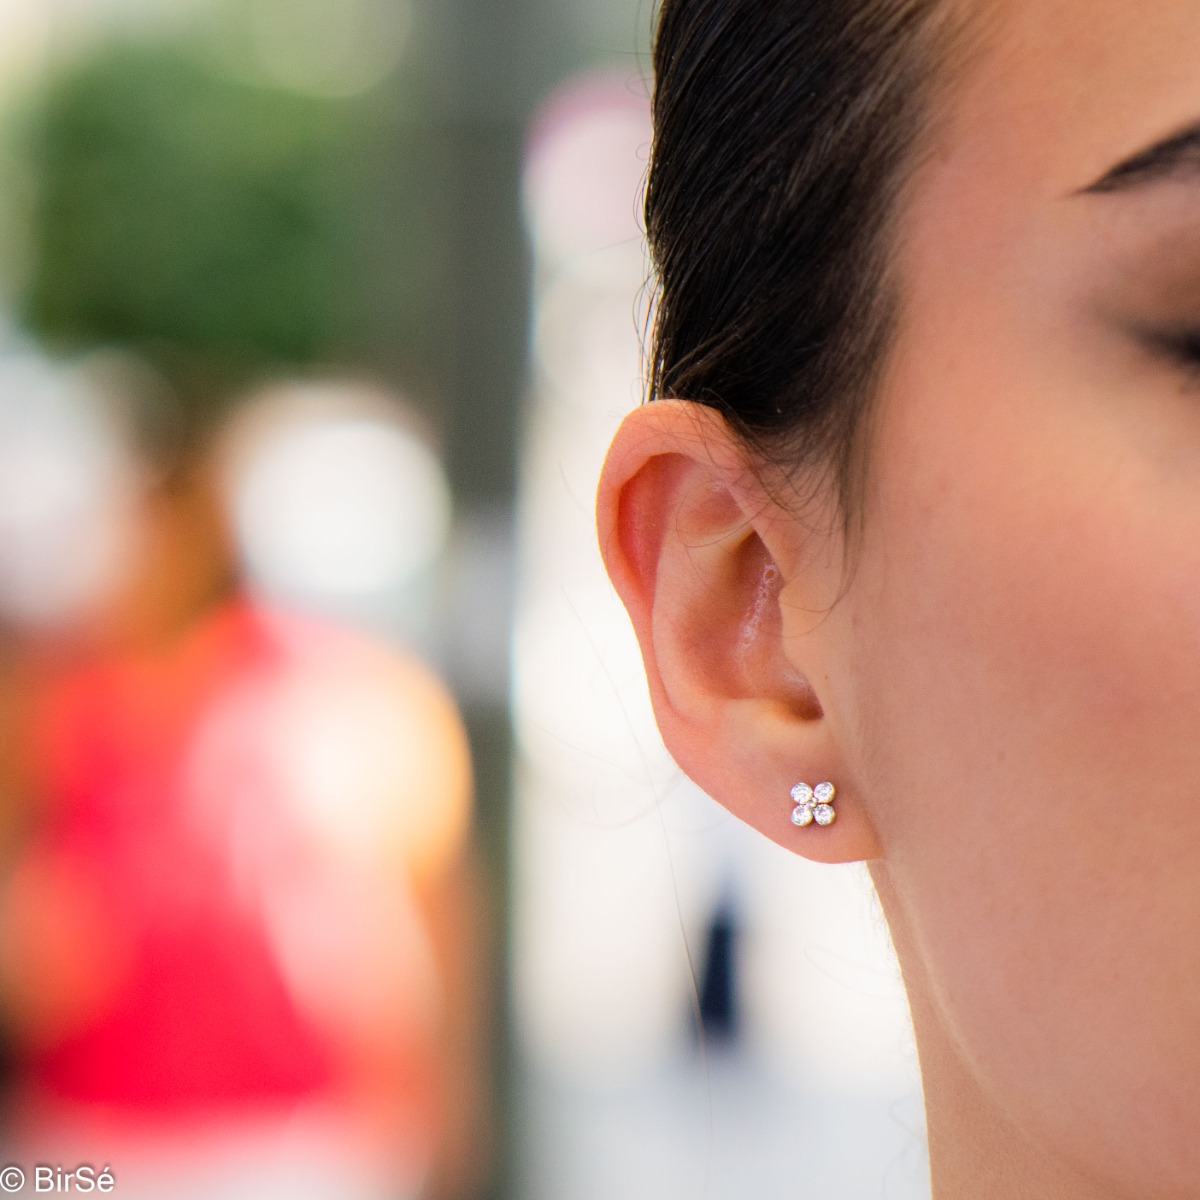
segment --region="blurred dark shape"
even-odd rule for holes
[[[725,896],[712,914],[707,932],[707,940],[698,989],[698,1013],[701,1030],[712,1043],[732,1044],[740,1033],[740,1009],[738,997],[738,958],[739,922],[736,909],[730,897]]]

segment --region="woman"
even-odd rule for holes
[[[818,0],[766,6],[753,0],[667,0],[661,12],[647,221],[660,283],[651,404],[628,417],[613,443],[599,492],[599,533],[608,568],[638,631],[661,732],[683,770],[739,816],[796,853],[821,862],[868,861],[900,954],[919,1043],[935,1197],[1200,1197],[1200,543],[1200,6],[1193,0]],[[832,781],[836,821],[793,825],[791,787]]]
[[[311,383],[276,386],[253,396],[221,436],[200,427],[192,454],[141,460],[163,476],[138,496],[139,553],[106,603],[49,650],[30,639],[14,648],[28,729],[8,774],[23,834],[0,888],[0,1004],[11,1057],[2,1141],[34,1185],[32,1163],[109,1167],[125,1197],[283,1195],[293,1198],[458,1197],[471,1194],[485,1168],[483,1114],[476,867],[469,840],[471,770],[461,720],[442,684],[413,656],[327,620],[286,611],[255,596],[239,576],[246,529],[230,522],[237,470],[300,432],[312,439],[353,421],[390,430],[393,410],[372,393]],[[279,497],[260,470],[258,503]]]

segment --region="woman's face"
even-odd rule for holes
[[[1196,1195],[1200,1186],[1200,5],[1194,0],[999,0],[987,5],[987,32],[944,107],[910,192],[896,240],[903,319],[872,427],[861,546],[849,591],[830,616],[844,631],[841,661],[829,664],[830,714],[856,790],[869,802],[886,854],[879,881],[905,953],[918,1018],[942,1030],[944,1057],[966,1066],[994,1104],[1041,1145],[1114,1190],[1142,1196]]]

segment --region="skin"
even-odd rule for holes
[[[820,474],[791,484],[753,460],[717,414],[681,400],[660,402],[630,414],[611,447],[598,499],[601,549],[640,639],[660,729],[681,767],[732,811],[796,853],[825,862],[869,860],[909,986],[925,1085],[936,1198],[1200,1198],[1200,373],[1165,337],[1200,325],[1200,168],[1187,162],[1103,192],[1085,190],[1116,164],[1200,119],[1200,7],[1192,0],[996,0],[973,15],[982,36],[943,103],[900,214],[894,259],[904,310],[869,428],[858,540],[845,544],[835,498]],[[790,784],[829,778],[839,784],[837,824],[796,830],[788,821]]]

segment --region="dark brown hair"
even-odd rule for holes
[[[646,225],[658,278],[649,395],[690,399],[717,408],[762,454],[790,464],[824,463],[833,470],[845,502],[856,438],[895,324],[895,290],[888,278],[891,220],[921,132],[935,56],[933,18],[939,0],[662,0],[655,43],[654,138],[645,207]]]

